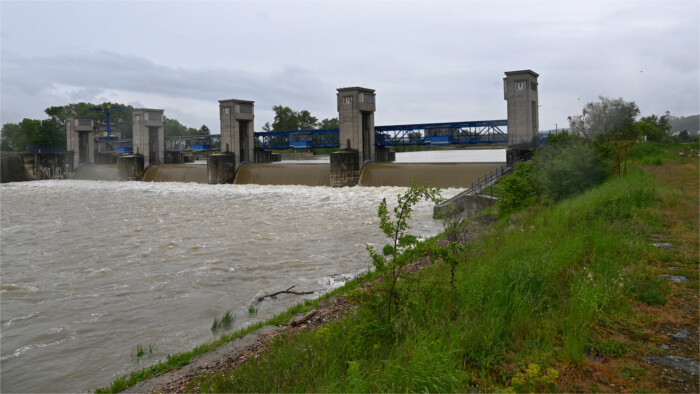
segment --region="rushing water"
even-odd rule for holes
[[[376,215],[377,206],[383,197],[392,202],[405,187],[367,187],[341,188],[293,186],[215,185],[189,183],[119,182],[58,180],[2,184],[0,188],[0,375],[2,392],[47,392],[86,391],[107,385],[112,379],[215,338],[210,329],[213,320],[229,310],[237,316],[234,327],[240,327],[271,316],[304,299],[296,296],[281,296],[261,302],[258,316],[249,316],[248,309],[257,296],[291,287],[321,295],[371,266],[364,245],[383,242]],[[414,213],[413,229],[416,235],[433,235],[441,229],[441,223],[432,220],[432,205],[422,202]],[[140,359],[132,358],[137,346],[155,346],[155,352]],[[502,161],[500,149],[477,161]],[[112,175],[109,168],[97,167],[100,176]],[[442,194],[448,198],[459,191],[450,188]],[[424,161],[436,152],[420,152]],[[471,161],[463,156],[456,161]]]
[[[283,296],[261,303],[259,316],[249,317],[247,310],[256,296],[296,285],[298,289],[321,294],[370,266],[364,244],[382,242],[375,211],[381,198],[392,200],[403,188],[341,188],[288,186],[214,185],[140,182],[106,182],[69,180],[3,184],[0,190],[2,199],[1,262],[2,386],[3,392],[83,391],[108,384],[113,378],[214,338],[210,330],[213,320],[230,310],[237,316],[236,327],[267,318],[302,299],[296,296]],[[435,234],[442,226],[431,219],[432,207],[424,202],[416,212],[414,226],[416,234]],[[135,361],[131,356],[137,345],[157,347],[154,355]],[[448,196],[457,190],[446,190]]]

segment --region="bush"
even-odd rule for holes
[[[535,182],[543,197],[558,201],[570,196],[580,193],[604,181],[607,173],[605,165],[592,150],[588,148],[582,139],[564,134],[553,141],[549,140],[546,147],[540,151],[533,161]]]
[[[537,192],[535,188],[534,169],[532,162],[523,162],[516,165],[513,174],[504,178],[500,183],[502,195],[497,202],[499,216],[502,217],[521,210],[534,204],[537,199]]]

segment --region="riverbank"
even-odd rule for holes
[[[454,287],[450,283],[450,266],[437,260],[409,277],[400,285],[400,314],[388,322],[377,313],[375,293],[360,287],[361,279],[328,297],[347,297],[357,306],[352,312],[319,328],[282,333],[257,357],[229,372],[203,375],[188,386],[209,391],[451,391],[480,390],[553,391],[668,391],[697,392],[698,346],[698,157],[665,157],[651,160],[652,166],[632,166],[626,177],[616,177],[583,194],[549,206],[537,206],[492,225],[465,243],[467,252],[456,267]],[[277,325],[284,324],[296,313],[305,313],[324,299],[302,306],[278,319]],[[664,361],[687,359],[687,369],[664,366]]]

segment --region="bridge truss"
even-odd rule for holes
[[[486,121],[477,121],[413,124],[403,125],[375,126],[375,144],[381,146],[446,144],[507,143],[507,133],[502,129],[507,127],[507,120],[488,120]],[[338,128],[330,129],[306,130],[271,132],[255,132],[255,145],[256,149],[325,148],[339,147]]]

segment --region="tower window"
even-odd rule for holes
[[[526,81],[522,80],[520,81],[515,81],[515,86],[516,90],[525,90],[526,86]]]
[[[352,102],[352,96],[344,96],[343,99],[343,103],[346,104],[351,104]]]

